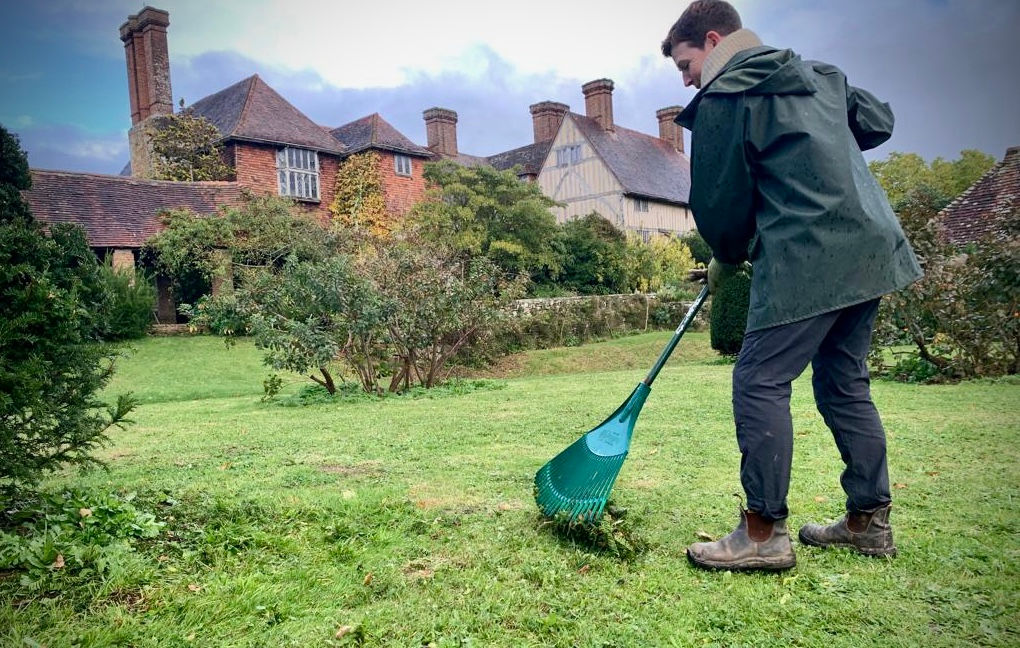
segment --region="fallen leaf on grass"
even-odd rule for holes
[[[828,498],[824,496],[819,495],[814,497],[814,501],[819,503],[826,502]]]
[[[590,564],[584,564],[578,571],[579,574],[583,575],[588,573],[591,569],[591,568]]]
[[[363,585],[367,586],[370,585],[373,580],[374,576],[372,572],[368,572],[364,578],[363,583]]]
[[[893,488],[899,489],[903,489],[907,488],[907,484],[905,483],[895,483]]]
[[[701,540],[705,541],[709,541],[709,542],[714,540],[713,536],[703,531],[696,532],[696,537]]]
[[[659,450],[660,449],[656,448],[648,452],[648,456],[653,456],[659,452]]]
[[[192,583],[187,586],[189,591],[193,592],[197,592],[201,590],[201,586],[198,585],[198,584]]]
[[[80,508],[79,510],[79,514],[81,518],[89,517],[93,514],[92,510],[89,508]]]
[[[342,490],[342,496],[344,500],[350,500],[355,499],[356,495],[355,491],[351,490]]]
[[[225,462],[218,467],[219,470],[229,470],[232,466],[231,462]]]
[[[337,630],[335,634],[335,638],[339,639],[343,637],[353,631],[353,627],[349,625],[344,625]]]
[[[939,471],[926,471],[925,474],[932,477],[940,475]]]
[[[58,554],[52,566],[56,569],[60,569],[64,568],[65,564],[65,560],[62,554]]]

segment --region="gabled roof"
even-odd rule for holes
[[[490,156],[487,159],[489,164],[498,170],[505,170],[517,165],[521,166],[525,174],[537,175],[541,171],[542,165],[551,147],[553,140],[542,141]]]
[[[690,163],[688,158],[663,139],[616,125],[613,131],[604,131],[594,119],[572,112],[568,113],[596,152],[623,187],[624,193],[673,204],[687,205],[690,191]]]
[[[998,229],[1006,215],[1015,210],[1020,210],[1020,146],[1008,148],[1002,161],[998,163],[962,194],[939,213],[950,243],[963,244],[976,241],[992,233],[1001,233]]]
[[[345,147],[345,154],[351,154],[368,149],[376,149],[392,151],[415,156],[431,158],[435,155],[429,150],[414,143],[402,134],[377,113],[367,116],[334,129],[330,131],[331,135]]]
[[[338,155],[344,154],[344,146],[321,127],[317,125],[269,86],[256,74],[192,104],[188,109],[210,120],[222,134],[224,140],[238,140],[296,146]]]
[[[236,182],[183,182],[146,180],[120,176],[31,169],[32,188],[23,193],[34,217],[44,224],[70,223],[82,226],[86,231],[89,245],[95,247],[137,248],[162,228],[157,214],[168,209],[187,208],[199,214],[212,214],[221,206],[240,205],[241,189]]]

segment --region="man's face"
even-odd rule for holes
[[[682,76],[685,87],[693,85],[697,89],[701,88],[702,65],[705,59],[722,38],[717,32],[711,31],[706,34],[705,44],[703,48],[696,47],[689,41],[680,42],[673,45],[671,52],[671,56]]]

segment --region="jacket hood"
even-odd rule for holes
[[[813,94],[818,90],[812,76],[812,68],[791,50],[780,50],[762,45],[739,52],[709,84],[704,86],[674,121],[691,131],[700,101],[706,96],[716,94],[782,95]]]

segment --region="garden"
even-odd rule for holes
[[[873,394],[887,429],[898,557],[884,560],[797,545],[798,568],[779,575],[696,571],[684,558],[688,543],[724,536],[737,519],[739,483],[729,395],[733,355],[739,348],[751,269],[746,268],[715,294],[707,316],[684,340],[654,386],[605,516],[594,526],[565,525],[539,515],[531,492],[536,469],[611,412],[643,376],[698,288],[689,272],[706,260],[698,239],[628,237],[596,213],[560,226],[551,219],[548,199],[512,174],[440,164],[428,168],[431,195],[400,224],[381,211],[370,161],[356,160],[339,174],[333,227],[322,227],[277,198],[246,196],[244,204],[208,217],[173,211],[142,253],[145,267],[169,277],[192,331],[176,337],[146,337],[154,296],[150,274],[123,274],[97,260],[80,229],[60,225],[44,231],[19,197],[31,179],[16,140],[2,130],[0,178],[0,344],[0,457],[0,642],[21,646],[358,646],[1016,645],[1020,548],[1016,536],[1018,398],[1017,217],[1006,217],[1007,236],[962,250],[947,245],[933,216],[988,163],[972,156],[930,164],[903,155],[874,166],[926,268],[926,280],[886,299],[875,331]],[[838,517],[843,510],[839,454],[811,399],[809,374],[794,384],[795,449],[790,526]]]
[[[52,476],[42,486],[51,496],[47,517],[33,522],[43,540],[19,547],[27,566],[0,577],[0,625],[3,645],[270,646],[343,645],[528,646],[765,645],[900,646],[1015,645],[1020,576],[1016,513],[1020,387],[1014,378],[931,386],[877,381],[873,392],[888,431],[898,557],[888,560],[798,546],[798,567],[782,575],[701,572],[688,566],[684,553],[688,543],[727,534],[737,517],[737,459],[727,396],[730,368],[709,346],[707,332],[688,333],[652,391],[612,498],[619,511],[599,537],[572,537],[540,517],[531,496],[536,469],[617,406],[639,380],[670,334],[661,331],[571,348],[530,351],[485,378],[465,377],[436,391],[381,398],[353,393],[338,402],[309,398],[306,378],[288,374],[278,398],[263,403],[261,355],[249,341],[228,349],[220,339],[205,337],[146,338],[121,360],[106,395],[132,390],[139,402],[131,425],[97,454],[109,467],[80,477],[74,470]],[[793,409],[797,438],[791,495],[792,527],[841,514],[840,456],[812,401],[808,376],[795,383]]]

